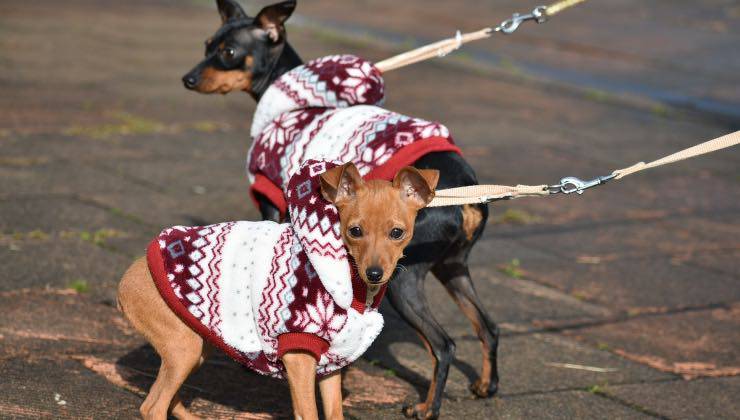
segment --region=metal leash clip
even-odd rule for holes
[[[616,174],[612,174],[607,176],[602,176],[586,181],[580,179],[576,177],[566,177],[561,179],[559,184],[550,186],[548,187],[550,194],[555,194],[559,193],[568,194],[574,193],[583,194],[584,190],[603,184],[612,179],[615,178]]]
[[[501,32],[505,34],[510,34],[517,30],[517,29],[524,21],[533,20],[538,23],[544,23],[547,19],[546,6],[536,6],[531,13],[525,14],[514,13],[511,18],[504,21],[500,25],[493,29],[494,32]]]

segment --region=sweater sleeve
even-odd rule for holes
[[[320,359],[322,354],[328,350],[329,346],[328,342],[314,334],[302,332],[290,332],[282,334],[278,337],[278,352],[277,356],[280,360],[284,354],[291,351],[304,351],[310,353],[318,362]]]
[[[292,351],[302,351],[310,353],[319,361],[322,355],[328,351],[332,342],[346,324],[348,318],[347,311],[338,305],[317,277],[317,273],[309,262],[305,252],[298,252],[291,262],[295,268],[289,303],[282,313],[285,319],[281,334],[277,336],[277,357],[281,358],[285,353]]]

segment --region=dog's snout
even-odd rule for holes
[[[198,82],[198,78],[195,76],[191,74],[186,74],[182,79],[184,86],[188,89],[193,89],[197,86]]]
[[[373,283],[377,283],[380,282],[383,276],[383,270],[379,267],[370,267],[366,269],[366,273],[365,273],[368,280],[369,281]]]

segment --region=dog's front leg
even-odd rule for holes
[[[319,385],[324,412],[324,416],[329,420],[343,420],[341,385],[341,371],[336,371],[320,379]]]
[[[315,382],[317,361],[312,355],[302,352],[288,352],[281,358],[286,369],[290,389],[294,415],[297,420],[318,420],[318,412],[315,399]]]

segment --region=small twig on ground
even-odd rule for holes
[[[589,366],[575,364],[565,363],[548,362],[544,364],[549,366],[588,371],[602,373],[616,372],[619,369],[613,368],[604,368]]]

